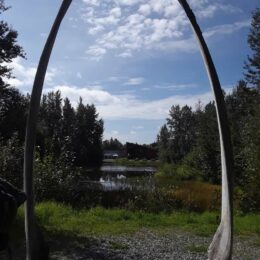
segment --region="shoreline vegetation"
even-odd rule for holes
[[[205,259],[209,241],[217,228],[220,213],[216,211],[199,213],[181,210],[177,210],[170,213],[151,213],[138,210],[130,210],[115,208],[106,209],[101,207],[96,207],[89,209],[75,209],[68,205],[55,202],[47,201],[36,204],[36,214],[37,222],[49,246],[51,259],[81,259],[84,257],[96,255],[100,252],[107,257],[103,259],[147,259],[147,254],[153,260],[167,257],[163,259],[172,259],[173,255],[180,259],[185,256],[190,256],[186,259]],[[237,213],[234,218],[235,234],[234,259],[255,259],[260,250],[260,214],[255,214],[241,215]],[[17,250],[17,259],[24,259],[24,237],[23,222],[24,214],[22,206],[19,210],[15,225],[13,229],[12,237]],[[136,244],[141,252],[136,254]],[[154,256],[150,256],[151,250],[154,251]]]
[[[221,186],[221,162],[219,138],[215,103],[211,101],[205,104],[198,100],[195,108],[184,104],[180,105],[174,104],[169,110],[168,116],[159,131],[156,139],[152,144],[122,143],[116,139],[104,140],[104,122],[94,104],[86,104],[81,96],[76,105],[59,90],[53,90],[42,95],[36,132],[33,184],[35,195],[30,197],[32,209],[35,203],[37,223],[49,240],[58,243],[67,237],[76,242],[78,237],[116,236],[125,235],[129,237],[140,231],[146,230],[163,234],[170,232],[182,232],[183,240],[189,240],[185,237],[187,232],[197,236],[211,236],[215,232],[220,220]],[[235,235],[241,237],[254,237],[256,246],[260,247],[260,140],[259,136],[260,122],[260,50],[260,37],[259,26],[260,10],[258,7],[252,14],[252,25],[247,40],[253,56],[248,56],[245,66],[245,73],[231,91],[225,94],[225,101],[228,114],[234,154],[234,206],[235,216],[234,221]],[[0,177],[8,181],[21,190],[24,184],[23,173],[25,127],[31,95],[25,95],[17,88],[7,83],[6,79],[15,77],[10,66],[15,58],[25,58],[25,52],[17,42],[18,33],[0,18],[0,35],[3,39],[0,49]],[[101,167],[102,162],[114,165],[132,167],[154,167],[156,171],[153,176],[154,169],[147,171],[146,179],[136,185],[127,183],[128,176],[114,172],[114,179],[91,170]],[[15,241],[24,247],[24,211],[20,207],[12,233]],[[105,189],[105,184],[109,182],[115,186],[122,180],[122,189]],[[8,10],[4,0],[0,0],[0,14]],[[8,220],[13,213],[9,208],[2,221]],[[2,200],[1,208],[6,208],[6,201]],[[193,250],[202,251],[201,247],[194,246]],[[148,242],[144,247],[150,250]],[[114,244],[115,249],[121,245]],[[148,189],[142,189],[145,184]],[[6,223],[0,223],[3,228]]]
[[[142,228],[149,229],[160,232],[166,232],[174,230],[183,230],[201,236],[209,236],[214,233],[219,221],[219,212],[210,212],[206,211],[201,213],[177,210],[170,213],[152,213],[141,211],[135,211],[115,208],[107,209],[101,207],[97,207],[89,209],[73,209],[71,206],[54,202],[43,202],[36,204],[36,215],[39,226],[43,228],[48,234],[56,235],[69,234],[79,236],[129,234],[133,234]],[[260,240],[260,214],[253,214],[243,215],[236,213],[234,220],[235,234],[241,236],[256,235]],[[23,222],[23,208],[19,208],[18,214],[16,222],[16,226]]]
[[[161,164],[159,160],[155,160],[137,159],[138,160],[123,158],[119,158],[117,159],[113,159],[109,162],[113,165],[124,166],[141,167],[153,167],[158,168]]]

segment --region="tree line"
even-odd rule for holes
[[[46,162],[48,162],[48,166],[58,164],[70,168],[100,165],[103,157],[102,142],[104,126],[103,120],[99,118],[96,108],[93,104],[84,104],[81,97],[75,109],[68,98],[62,99],[60,91],[46,93],[42,96],[37,127],[36,146],[37,146],[36,159],[36,171],[41,162],[46,166]],[[17,42],[18,33],[7,23],[1,20],[0,23],[0,172],[1,176],[9,180],[20,188],[22,184],[23,151],[26,119],[28,114],[28,107],[30,99],[30,95],[24,95],[16,88],[6,83],[6,79],[14,78],[10,64],[16,57],[25,58],[26,55],[23,49]],[[4,1],[0,0],[0,14],[9,9],[5,5]]]
[[[230,125],[234,156],[234,181],[237,186],[238,193],[241,199],[241,205],[246,211],[255,210],[260,210],[260,199],[259,192],[260,184],[260,165],[259,161],[260,155],[260,70],[260,9],[256,9],[253,13],[251,27],[248,39],[248,43],[252,52],[245,63],[244,70],[245,68],[244,78],[238,82],[231,93],[225,95],[225,98]],[[206,181],[219,184],[221,180],[220,148],[217,122],[215,106],[214,102],[210,102],[204,106],[199,101],[194,111],[188,104],[182,107],[178,105],[172,106],[165,124],[161,128],[157,138],[159,153],[159,157],[162,162],[170,164],[178,164],[186,166],[187,175],[191,178],[198,177]]]

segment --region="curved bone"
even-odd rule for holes
[[[37,242],[35,238],[36,234],[35,230],[34,213],[34,205],[33,182],[33,159],[35,142],[36,130],[36,126],[37,120],[40,104],[41,95],[46,72],[48,65],[49,60],[56,37],[62,20],[66,13],[72,1],[73,0],[63,0],[60,8],[49,35],[43,50],[38,66],[36,74],[34,81],[28,115],[26,129],[25,145],[24,160],[24,190],[27,196],[27,201],[25,204],[25,228],[26,240],[27,260],[32,260],[39,259],[38,253]]]
[[[232,182],[233,168],[233,158],[230,135],[224,98],[221,87],[216,70],[209,51],[199,26],[193,13],[186,0],[178,0],[190,21],[193,30],[197,38],[211,85],[215,99],[220,141],[221,151],[222,184],[222,193],[221,216],[221,222],[215,234],[212,242],[208,250],[208,256],[210,260],[224,260],[231,259],[232,254],[233,232],[233,215],[232,194],[233,186]]]

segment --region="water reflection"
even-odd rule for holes
[[[88,171],[88,179],[81,182],[86,189],[109,191],[124,190],[152,190],[155,186],[154,178],[154,174],[156,170],[154,167],[137,167],[115,166],[103,166],[98,170]]]

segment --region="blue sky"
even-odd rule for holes
[[[166,117],[171,106],[175,104],[188,105],[194,108],[199,99],[205,104],[212,99],[212,94],[198,47],[186,17],[176,0],[74,0],[61,26],[53,51],[45,81],[44,92],[60,89],[63,97],[68,96],[75,107],[81,95],[84,103],[92,103],[96,105],[99,115],[104,119],[105,125],[104,138],[114,137],[123,142],[127,141],[142,143],[150,143],[156,140],[156,136]],[[250,51],[247,44],[247,37],[250,26],[251,12],[259,5],[257,0],[236,0],[231,1],[219,0],[189,0],[198,20],[213,57],[220,79],[223,88],[229,91],[243,75],[243,64]],[[61,0],[4,0],[11,8],[0,17],[13,26],[19,33],[18,41],[23,47],[27,54],[27,60],[17,59],[11,64],[15,78],[9,82],[25,93],[30,92],[38,61],[48,34],[60,4]]]

